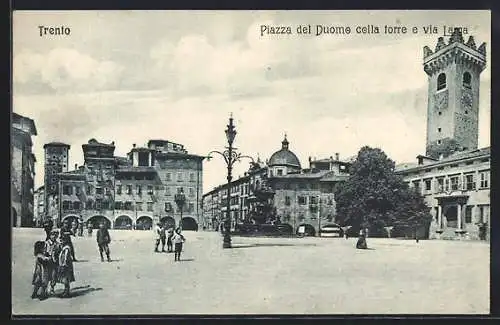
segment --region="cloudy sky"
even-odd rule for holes
[[[323,158],[339,153],[341,158],[354,156],[362,145],[378,146],[397,162],[415,161],[415,156],[425,151],[427,92],[427,77],[422,68],[423,45],[434,49],[438,37],[443,35],[443,26],[464,26],[478,44],[488,43],[488,66],[481,76],[479,146],[490,146],[490,15],[488,11],[278,11],[100,11],[72,12],[15,12],[13,18],[13,111],[35,119],[38,135],[34,139],[34,151],[38,159],[36,167],[36,187],[43,184],[43,144],[52,141],[62,141],[71,145],[70,166],[84,162],[81,146],[91,138],[108,143],[115,141],[117,155],[125,155],[135,143],[142,146],[150,139],[165,139],[184,144],[189,152],[205,156],[210,150],[222,150],[226,142],[224,130],[229,114],[233,113],[238,133],[234,144],[241,152],[265,160],[280,147],[285,132],[293,150],[306,168],[309,156]],[[335,26],[381,26],[380,34],[314,35],[316,25]],[[220,158],[204,163],[204,191],[225,182],[225,166]],[[292,26],[293,35],[261,35],[261,25]],[[382,34],[384,25],[418,27],[418,34],[394,35]],[[39,26],[70,27],[70,36],[40,36]],[[296,26],[311,24],[312,36],[297,35]],[[438,34],[425,34],[421,28],[430,25],[438,26]],[[246,160],[234,168],[237,177],[249,167]]]

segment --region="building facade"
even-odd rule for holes
[[[305,226],[306,232],[310,235],[317,235],[321,226],[330,223],[334,223],[336,214],[334,195],[335,188],[338,183],[345,181],[348,176],[350,162],[340,161],[338,154],[330,158],[317,160],[309,159],[309,168],[303,169],[298,158],[289,148],[289,143],[285,135],[280,151],[274,152],[265,164],[261,162],[253,163],[250,169],[241,177],[232,182],[229,191],[226,184],[217,187],[203,196],[204,220],[207,228],[217,229],[226,216],[228,192],[230,201],[230,213],[233,229],[237,223],[276,223],[285,224],[295,231],[301,226]]]
[[[34,189],[35,165],[36,159],[31,147],[33,147],[32,136],[37,136],[37,131],[33,120],[15,113],[12,114],[11,141],[11,221],[13,226],[18,227],[32,226],[34,218]]]
[[[453,239],[476,239],[489,240],[490,224],[490,148],[478,148],[478,122],[480,74],[486,63],[486,46],[484,42],[477,49],[472,35],[465,43],[459,29],[455,29],[447,45],[442,37],[439,38],[434,53],[428,47],[424,47],[424,70],[428,76],[429,87],[428,96],[427,138],[426,155],[417,156],[417,163],[401,164],[397,166],[396,171],[403,176],[410,187],[414,187],[424,196],[433,217],[430,229],[430,238]]]
[[[92,139],[86,144],[82,145],[84,156],[84,164],[71,171],[59,173],[59,193],[49,196],[49,208],[54,205],[48,214],[59,223],[66,219],[82,219],[96,227],[102,222],[113,228],[136,229],[151,229],[155,222],[164,222],[174,226],[181,226],[185,229],[197,230],[201,217],[202,161],[204,157],[188,153],[182,145],[164,140],[149,140],[147,147],[133,147],[126,157],[118,157],[114,155],[115,143],[107,144]],[[185,193],[185,204],[182,208],[182,224],[181,221],[181,208],[174,202],[175,193]]]
[[[44,219],[45,221],[45,195],[44,186],[42,185],[35,191],[34,196],[34,225],[37,226],[41,226],[43,222]]]

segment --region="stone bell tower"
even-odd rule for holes
[[[424,46],[424,70],[428,76],[428,98],[426,156],[437,158],[448,155],[455,151],[478,149],[478,121],[480,74],[486,66],[486,43],[482,43],[477,49],[473,36],[469,36],[468,41],[464,42],[461,28],[455,28],[446,45],[443,37],[439,37],[434,53],[429,47]]]

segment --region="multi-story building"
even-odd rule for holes
[[[410,186],[415,188],[425,197],[425,201],[431,209],[433,220],[430,227],[430,238],[454,239],[458,238],[481,239],[489,239],[490,225],[490,147],[478,149],[478,119],[480,74],[486,66],[486,46],[484,42],[478,49],[472,36],[465,43],[459,29],[455,29],[447,45],[442,37],[439,38],[434,53],[428,47],[424,47],[424,70],[428,76],[427,146],[426,156],[421,155],[417,157],[417,163],[398,164],[396,171],[403,176]]]
[[[315,160],[309,158],[309,168],[302,169],[299,159],[289,148],[289,141],[285,138],[282,143],[282,147],[270,157],[266,164],[254,163],[247,173],[233,182],[229,191],[232,227],[237,223],[252,222],[252,223],[275,222],[289,225],[290,229],[296,230],[301,226],[305,226],[306,232],[311,235],[315,235],[323,224],[334,222],[336,213],[334,197],[335,186],[348,177],[349,162],[341,161],[337,153],[335,158]],[[227,214],[227,184],[216,187],[204,195],[204,211],[207,224],[216,228]]]
[[[45,199],[44,186],[42,185],[35,191],[34,196],[34,225],[39,226],[43,223],[43,221],[45,218]]]
[[[185,229],[197,229],[200,222],[201,211],[202,161],[204,157],[188,153],[182,145],[164,140],[149,140],[147,147],[138,147],[134,144],[127,157],[118,157],[114,155],[115,143],[107,144],[92,139],[86,144],[82,145],[84,156],[84,164],[71,171],[58,174],[60,192],[51,200],[58,209],[52,209],[52,217],[59,222],[65,219],[81,219],[94,225],[103,222],[114,228],[127,228],[150,229],[155,222],[164,222],[174,226],[181,225]],[[183,192],[185,196],[185,204],[182,208],[182,225],[181,222],[181,208],[175,202],[175,194]],[[58,205],[58,199],[62,204]]]
[[[12,225],[16,227],[32,226],[34,217],[34,188],[35,166],[36,158],[32,151],[33,142],[31,137],[37,135],[37,131],[33,120],[15,113],[12,114],[11,143],[11,211]]]

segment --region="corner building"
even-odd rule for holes
[[[430,238],[447,239],[471,239],[490,240],[490,148],[478,148],[478,126],[480,73],[484,70],[486,63],[486,43],[477,47],[471,35],[465,43],[460,29],[455,29],[447,43],[440,37],[433,52],[430,48],[424,46],[424,70],[428,76],[427,138],[426,155],[418,155],[416,163],[404,163],[396,166],[396,171],[404,177],[405,181],[423,195],[433,217],[430,227]]]
[[[174,200],[174,194],[183,192],[187,200],[183,208],[182,226],[184,229],[197,230],[201,213],[202,161],[205,157],[187,153],[183,145],[164,140],[150,140],[146,147],[138,147],[134,144],[127,157],[118,157],[114,155],[114,142],[108,144],[92,139],[86,144],[82,145],[84,156],[84,165],[76,166],[74,170],[58,174],[60,191],[51,201],[62,203],[52,210],[51,217],[59,223],[66,219],[83,219],[86,223],[90,222],[95,228],[101,222],[107,223],[109,227],[125,229],[151,229],[155,222],[165,222],[175,226],[181,225],[180,210]]]
[[[37,132],[34,121],[30,118],[14,113],[12,114],[11,137],[11,218],[12,226],[17,227],[23,227],[32,226],[34,221],[34,188],[35,166],[36,158],[32,151],[33,144],[32,140],[32,136],[36,136]]]

